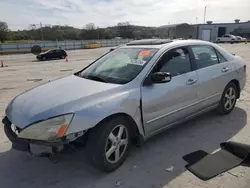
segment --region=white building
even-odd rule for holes
[[[250,21],[244,22],[240,22],[239,18],[238,20],[237,18],[234,23],[212,23],[212,21],[208,21],[207,24],[201,24],[193,25],[194,29],[194,33],[193,38],[195,38],[208,41],[215,41],[217,37],[220,37],[225,34],[232,34],[244,37],[250,39]]]

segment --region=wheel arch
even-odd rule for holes
[[[240,84],[238,80],[234,79],[229,82],[230,83],[234,83],[236,86],[238,91],[237,94],[238,92],[237,98],[240,98]]]
[[[118,112],[120,113],[116,113],[108,116],[103,119],[97,123],[94,127],[90,129],[90,131],[96,127],[101,125],[106,121],[108,121],[113,118],[118,117],[125,117],[129,122],[131,126],[133,134],[132,136],[133,138],[137,138],[141,135],[140,134],[139,128],[135,120],[128,114],[123,112]]]

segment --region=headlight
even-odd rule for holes
[[[22,138],[38,140],[54,140],[63,136],[64,136],[65,133],[73,117],[73,114],[66,114],[68,115],[64,115],[49,119],[36,123],[30,126],[19,133],[18,137]]]

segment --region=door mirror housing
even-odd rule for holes
[[[152,85],[154,83],[166,83],[171,81],[172,80],[172,76],[171,73],[167,72],[157,72],[153,73],[145,80],[144,85]]]
[[[151,79],[153,83],[166,83],[171,81],[172,77],[171,73],[167,72],[157,72],[152,74],[151,75]]]

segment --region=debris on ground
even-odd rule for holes
[[[65,70],[60,70],[60,72],[72,71],[74,69],[63,69]]]
[[[2,60],[1,63],[0,68],[8,67],[6,64],[5,66],[3,61]]]
[[[224,176],[224,173],[222,173],[217,176],[219,177]]]
[[[44,80],[42,79],[27,79],[27,81],[31,81],[36,82]]]
[[[61,160],[57,157],[59,156],[53,155],[48,155],[48,159],[53,163],[57,163]]]
[[[121,181],[117,181],[115,185],[117,186],[115,187],[118,187],[122,185],[122,182]]]
[[[10,90],[15,88],[13,87],[8,87],[4,88],[1,88],[0,90]]]
[[[168,167],[170,168],[165,169],[166,171],[171,172],[175,169],[174,168],[173,166]]]
[[[238,176],[230,172],[226,172],[229,174],[233,176],[238,178]]]

